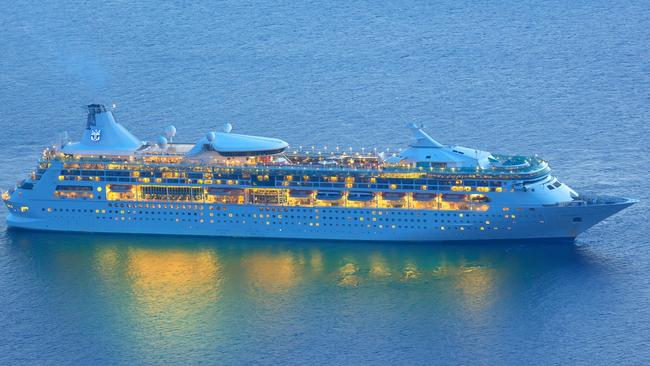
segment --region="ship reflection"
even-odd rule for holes
[[[204,343],[193,341],[191,347],[210,347],[210,338],[236,336],[241,330],[235,324],[247,324],[246,314],[254,320],[256,313],[268,311],[264,320],[269,321],[306,304],[323,300],[320,296],[327,296],[332,307],[351,298],[373,301],[390,301],[406,294],[419,297],[425,302],[455,309],[472,321],[494,309],[494,304],[525,286],[525,279],[551,273],[559,268],[593,265],[587,255],[574,245],[541,245],[528,243],[477,245],[429,245],[310,242],[267,240],[214,239],[44,233],[9,231],[7,235],[10,246],[8,254],[25,263],[24,267],[66,291],[84,291],[83,296],[100,299],[133,326],[134,340],[146,348],[166,342],[178,344],[177,337],[192,334],[201,337]]]

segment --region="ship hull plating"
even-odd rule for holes
[[[114,202],[110,207],[105,203],[89,203],[81,210],[77,202],[57,202],[55,207],[52,202],[32,203],[29,212],[12,211],[7,219],[8,227],[35,230],[68,231],[95,233],[120,233],[262,238],[314,239],[374,241],[418,241],[423,242],[563,238],[573,238],[599,222],[634,203],[631,199],[615,203],[574,206],[531,207],[509,211],[502,210],[455,212],[424,210],[376,209],[360,209],[329,207],[298,207],[239,205],[181,204],[163,203],[144,206],[135,202]]]

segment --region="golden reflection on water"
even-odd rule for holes
[[[122,318],[127,318],[134,327],[134,346],[144,358],[158,357],[168,345],[177,344],[179,335],[204,334],[220,324],[214,309],[218,306],[221,294],[222,278],[222,266],[214,250],[194,250],[136,247],[99,246],[95,254],[95,269],[108,291],[107,298],[120,312]],[[194,347],[208,347],[208,344],[201,344],[200,338],[194,341]]]
[[[404,281],[416,280],[420,278],[421,274],[416,264],[412,262],[408,262],[405,266],[404,270],[402,271],[401,280]]]
[[[481,265],[473,264],[468,264],[462,261],[456,265],[445,261],[431,270],[432,278],[438,280],[450,280],[459,291],[462,296],[463,303],[469,310],[474,311],[480,310],[488,305],[492,300],[490,297],[496,281],[496,269]]]
[[[241,335],[239,327],[255,327],[253,314],[259,315],[265,325],[283,325],[298,308],[307,311],[316,306],[323,310],[353,309],[371,302],[390,309],[405,297],[409,301],[422,301],[424,311],[442,304],[442,309],[452,309],[473,324],[490,321],[490,313],[511,284],[518,286],[522,271],[547,271],[555,267],[559,256],[562,266],[580,260],[573,250],[556,250],[540,261],[538,251],[526,248],[516,251],[455,247],[390,246],[295,244],[264,242],[260,244],[234,241],[188,243],[182,238],[162,244],[147,239],[139,246],[134,240],[102,236],[90,239],[66,236],[11,233],[15,245],[9,248],[37,266],[32,268],[67,294],[77,291],[95,304],[105,305],[103,316],[116,327],[128,330],[122,333],[144,359],[154,359],[162,353],[173,360],[183,356],[186,350],[212,349],[219,340]],[[242,317],[248,317],[249,322],[242,321]]]
[[[316,278],[333,279],[327,274],[335,274],[336,285],[341,287],[356,288],[378,281],[385,283],[394,282],[447,287],[459,290],[457,299],[473,312],[490,304],[497,270],[489,266],[489,260],[484,264],[467,264],[462,257],[451,260],[443,256],[433,263],[423,264],[418,260],[401,256],[394,257],[375,251],[367,254],[367,259],[345,255],[324,257],[319,249],[274,252],[267,249],[237,251],[228,254],[229,276],[235,282],[241,272],[245,281],[240,283],[246,288],[260,290],[275,296],[285,294],[301,283],[307,283]],[[124,282],[128,284],[132,300],[131,306],[140,316],[182,319],[200,313],[220,300],[222,283],[225,274],[215,249],[172,249],[104,246],[98,248],[95,258],[96,269],[101,278],[109,287]]]
[[[114,246],[109,247],[107,246],[99,249],[95,254],[95,263],[96,271],[102,280],[106,283],[113,283],[120,280],[119,279],[122,274],[118,269],[119,263],[119,255],[118,248]]]
[[[322,255],[320,251],[313,248],[310,252],[310,264],[311,268],[314,273],[319,273],[323,271],[323,260]]]
[[[374,278],[383,278],[388,277],[392,274],[388,266],[384,257],[377,253],[370,256],[370,276]]]
[[[463,266],[458,268],[456,279],[456,286],[461,290],[464,295],[464,302],[467,307],[472,310],[480,310],[487,306],[493,300],[490,296],[495,282],[495,269],[475,265],[473,266]]]
[[[346,262],[343,266],[339,268],[339,285],[344,286],[352,286],[352,287],[360,285],[361,280],[358,274],[359,268],[355,263],[351,262]]]
[[[149,315],[156,314],[163,314],[173,317],[182,317],[206,307],[218,299],[221,280],[221,270],[220,265],[214,252],[209,250],[195,251],[189,251],[175,250],[167,251],[144,249],[130,249],[127,253],[128,268],[127,273],[136,300],[139,304],[138,308]]]
[[[252,286],[273,293],[280,293],[285,292],[295,286],[301,279],[305,261],[296,260],[291,253],[285,252],[280,254],[258,253],[243,256],[241,264]]]

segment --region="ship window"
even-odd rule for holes
[[[582,222],[582,218],[580,217],[575,217],[571,220],[574,222]]]

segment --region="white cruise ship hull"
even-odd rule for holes
[[[224,205],[165,203],[144,206],[136,202],[112,203],[111,208],[105,203],[89,202],[83,206],[76,202],[54,201],[32,202],[29,212],[24,213],[15,208],[11,210],[7,220],[9,227],[22,229],[103,233],[118,233],[266,238],[375,241],[417,241],[422,242],[565,238],[573,238],[604,219],[633,204],[635,200],[619,199],[613,202],[601,203],[596,202],[582,205],[530,207],[505,212],[497,207],[493,210],[482,212],[471,211],[461,212],[402,209],[363,209],[328,207],[298,207],[239,205]]]

